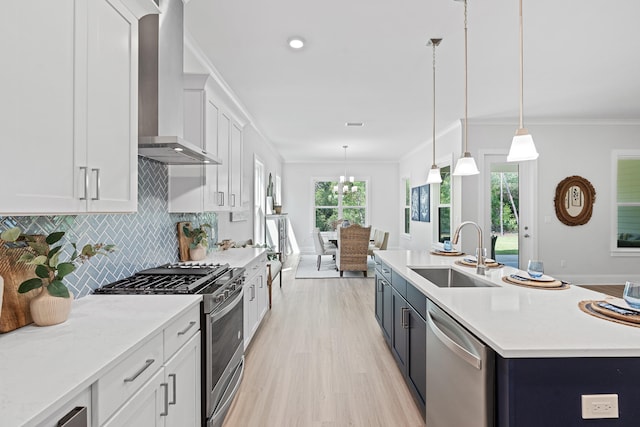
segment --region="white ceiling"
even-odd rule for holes
[[[429,38],[444,38],[437,50],[437,129],[442,130],[459,120],[464,114],[464,74],[463,3],[451,0],[270,0],[191,0],[185,7],[185,27],[250,113],[257,128],[278,148],[286,162],[342,160],[344,144],[349,145],[348,156],[353,161],[396,161],[432,137],[432,48],[425,45]],[[640,3],[636,0],[524,0],[525,125],[545,120],[572,119],[640,119]],[[518,100],[518,0],[471,0],[468,5],[469,63],[469,120],[509,120],[517,130]],[[288,37],[300,35],[308,42],[302,51],[294,51],[287,46]],[[362,128],[345,128],[345,122],[365,122]]]

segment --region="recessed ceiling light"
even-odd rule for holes
[[[297,50],[303,48],[305,43],[304,41],[305,40],[300,37],[290,37],[288,41],[288,45],[293,49]]]
[[[364,125],[364,123],[362,122],[347,122],[346,121],[345,126],[350,127],[363,127]]]

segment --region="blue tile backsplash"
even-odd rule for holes
[[[93,290],[103,285],[129,276],[142,269],[151,267],[178,260],[178,250],[175,224],[179,221],[190,221],[195,225],[208,222],[212,227],[211,242],[217,242],[217,215],[212,212],[197,214],[171,214],[167,213],[168,175],[168,166],[139,156],[138,161],[138,212],[130,214],[99,214],[52,216],[12,217],[0,217],[0,231],[17,225],[27,234],[41,234],[46,235],[54,231],[66,231],[65,242],[77,242],[79,247],[89,243],[108,243],[115,244],[117,248],[115,252],[106,256],[97,256],[80,266],[70,275],[65,278],[65,283],[77,298],[87,295]],[[64,248],[71,249],[71,245],[67,244]]]

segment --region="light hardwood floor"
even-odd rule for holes
[[[407,388],[382,335],[374,315],[374,280],[355,278],[329,279],[294,279],[297,259],[290,257],[285,265],[281,290],[275,282],[273,289],[273,308],[267,314],[247,351],[244,378],[225,421],[224,427],[349,426],[368,426],[399,427],[424,426],[424,421]]]

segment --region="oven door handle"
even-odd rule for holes
[[[238,303],[242,301],[243,295],[243,291],[240,291],[236,297],[225,307],[222,310],[213,312],[210,317],[211,321],[211,325],[217,321],[233,310]]]

